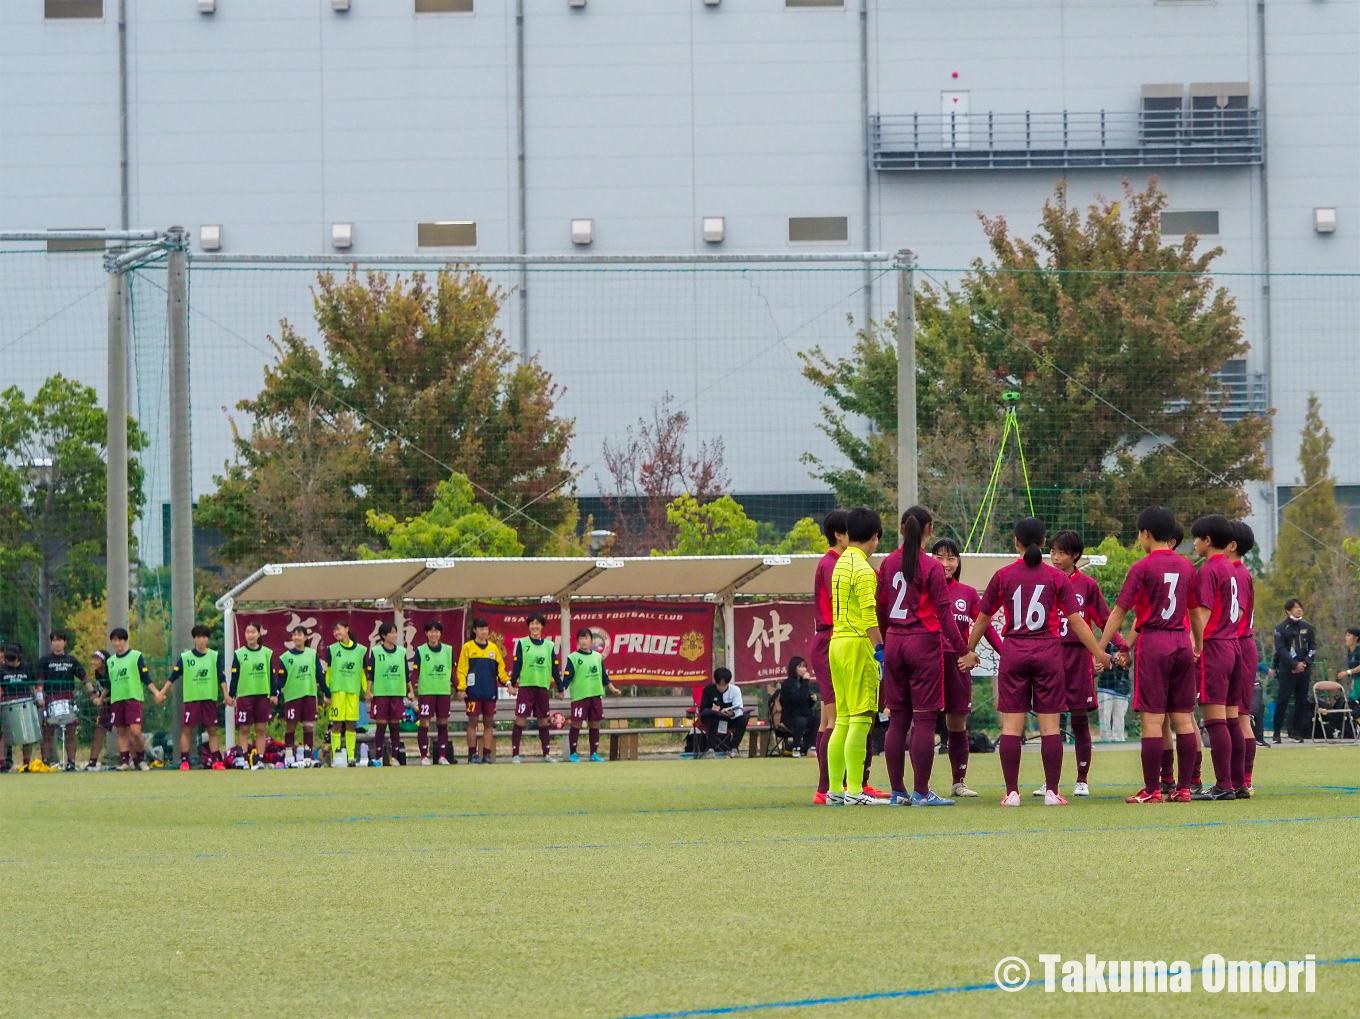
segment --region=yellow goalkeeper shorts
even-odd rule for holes
[[[334,722],[357,722],[359,717],[359,709],[360,697],[359,693],[341,692],[331,692],[330,719]]]
[[[880,670],[867,640],[860,636],[832,637],[829,647],[829,659],[838,715],[844,716],[878,711]]]

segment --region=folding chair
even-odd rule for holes
[[[1343,686],[1336,681],[1322,680],[1312,684],[1312,696],[1314,709],[1309,738],[1316,740],[1321,726],[1321,738],[1328,743],[1357,742],[1357,732],[1354,714]],[[1350,733],[1349,741],[1345,735],[1348,728]]]
[[[767,757],[786,757],[792,755],[793,732],[783,723],[783,710],[781,692],[777,689],[769,695],[767,717],[772,737],[768,746]]]

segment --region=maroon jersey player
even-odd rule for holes
[[[1137,520],[1139,542],[1148,555],[1132,564],[1103,632],[1102,643],[1108,644],[1119,631],[1128,612],[1133,609],[1137,636],[1134,651],[1134,707],[1143,723],[1141,749],[1145,788],[1126,800],[1131,803],[1163,802],[1163,795],[1158,785],[1163,747],[1163,730],[1167,714],[1176,734],[1177,781],[1172,801],[1188,802],[1198,740],[1193,714],[1196,697],[1194,656],[1188,621],[1188,610],[1195,571],[1188,561],[1174,551],[1182,533],[1172,512],[1156,505],[1142,511]]]
[[[928,788],[933,759],[936,720],[946,708],[947,675],[958,672],[964,648],[954,617],[942,567],[936,559],[925,554],[921,545],[933,535],[933,517],[925,507],[913,506],[902,515],[900,529],[902,544],[887,556],[878,573],[877,610],[879,625],[885,635],[882,692],[883,705],[890,711],[890,723],[885,739],[884,756],[890,780],[892,805],[933,806],[953,805],[954,801],[938,796]],[[914,788],[908,796],[904,779],[906,748],[909,729]],[[976,654],[963,659],[969,669],[977,664]]]
[[[833,510],[823,521],[823,531],[829,547],[817,565],[813,583],[813,598],[816,615],[815,631],[810,650],[811,662],[817,684],[821,706],[820,724],[816,743],[819,777],[814,803],[824,804],[829,785],[827,758],[827,744],[836,720],[835,699],[830,670],[829,652],[832,629],[831,576],[839,556],[848,545],[847,513],[843,510]]]
[[[1237,706],[1239,728],[1242,735],[1242,753],[1239,761],[1237,741],[1233,745],[1233,777],[1237,798],[1248,798],[1252,795],[1251,782],[1258,739],[1252,727],[1255,685],[1260,653],[1254,637],[1254,583],[1252,575],[1243,559],[1255,546],[1254,532],[1244,521],[1237,521],[1232,523],[1234,542],[1225,554],[1234,567],[1238,580],[1238,598],[1241,606],[1237,690],[1239,698]]]
[[[1042,547],[1047,529],[1042,521],[1028,516],[1017,521],[1014,533],[1016,549],[1023,557],[998,571],[988,584],[968,638],[968,650],[974,651],[998,609],[1006,608],[1006,624],[997,680],[998,706],[1003,718],[999,754],[1007,789],[1002,806],[1020,806],[1018,786],[1022,739],[1027,712],[1034,711],[1038,716],[1045,776],[1045,805],[1066,805],[1059,791],[1062,763],[1062,740],[1058,721],[1067,704],[1060,647],[1062,619],[1078,635],[1101,667],[1110,667],[1112,661],[1081,616],[1069,581],[1061,572],[1042,562]]]
[[[952,792],[955,797],[977,797],[977,793],[966,785],[966,776],[969,759],[969,746],[967,722],[972,709],[972,676],[970,670],[961,667],[945,672],[945,733],[952,774]],[[961,581],[962,564],[959,547],[953,539],[943,538],[934,542],[930,554],[940,562],[946,578],[946,588],[955,622],[961,634],[967,635],[978,614],[980,597],[975,588]],[[1004,643],[995,624],[984,633],[984,639],[999,653]]]
[[[1064,620],[1060,625],[1061,651],[1077,772],[1073,796],[1084,797],[1090,796],[1088,780],[1093,746],[1088,713],[1097,707],[1095,666],[1091,656]],[[1098,581],[1076,569],[1084,551],[1084,544],[1079,534],[1071,530],[1063,530],[1053,537],[1050,552],[1051,564],[1067,576],[1083,618],[1094,634],[1100,634],[1110,614]],[[1117,635],[1114,644],[1119,653],[1121,665],[1126,664],[1127,647],[1122,637]],[[1037,789],[1035,795],[1043,795],[1044,789]]]
[[[1238,716],[1242,614],[1239,573],[1224,553],[1236,547],[1232,525],[1222,514],[1211,514],[1198,518],[1191,527],[1195,551],[1204,560],[1197,570],[1191,600],[1191,634],[1199,659],[1200,682],[1199,701],[1209,739],[1216,780],[1213,787],[1191,795],[1195,799],[1211,800],[1236,799],[1233,777],[1233,758],[1244,759],[1245,750]]]

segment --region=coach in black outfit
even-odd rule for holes
[[[1274,742],[1280,744],[1291,699],[1293,699],[1293,712],[1287,723],[1291,739],[1301,742],[1308,708],[1311,668],[1317,652],[1315,629],[1303,619],[1303,605],[1297,598],[1290,598],[1285,604],[1286,618],[1274,628],[1274,652],[1273,665],[1276,675],[1278,688],[1275,705]]]

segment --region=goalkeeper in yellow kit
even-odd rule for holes
[[[868,558],[876,551],[883,529],[878,513],[863,507],[849,511],[847,525],[849,545],[838,559],[831,578],[833,627],[828,651],[838,717],[827,746],[830,787],[826,800],[827,805],[872,805],[882,802],[864,791],[862,784],[868,737],[878,705],[883,642],[878,624],[876,598],[877,575]],[[834,794],[844,783],[844,796]]]

